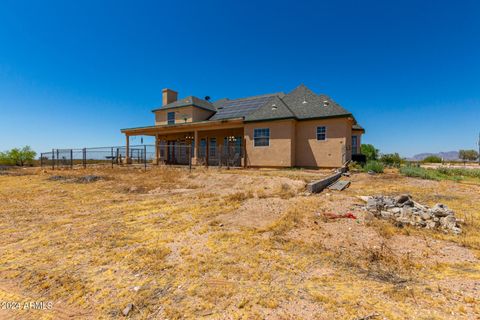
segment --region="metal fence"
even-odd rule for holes
[[[237,146],[233,145],[210,145],[208,146],[200,144],[197,153],[197,165],[204,165],[226,167],[240,167],[243,155],[243,150]],[[181,165],[191,165],[192,159],[194,156],[194,148],[193,144],[181,143],[174,143],[160,142],[159,147],[159,163]]]
[[[110,147],[85,148],[79,149],[52,149],[52,151],[40,153],[40,163],[42,167],[48,167],[53,169],[79,167],[85,167],[95,165],[109,165],[111,166],[129,164],[140,164],[146,167],[153,163],[157,163],[157,155],[159,164],[174,165],[192,165],[194,156],[194,144],[180,141],[160,141],[158,147],[158,155],[156,152],[155,145],[139,145],[129,146],[128,157],[127,156],[126,146]],[[225,144],[199,144],[197,152],[197,165],[232,167],[239,167],[242,165],[243,149],[239,145],[224,143]]]
[[[109,165],[113,166],[127,163],[127,157],[129,159],[129,163],[146,165],[152,162],[155,158],[155,145],[138,145],[129,147],[128,157],[126,147],[122,146],[114,147],[104,147],[73,149],[52,149],[52,151],[40,153],[40,163],[42,167],[61,168],[72,168],[75,166],[81,166],[86,167],[90,165]]]

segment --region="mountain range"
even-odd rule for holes
[[[459,155],[458,151],[447,151],[449,152],[429,153],[423,153],[417,154],[410,158],[410,160],[419,161],[423,160],[424,159],[429,156],[437,156],[445,160],[459,160]]]

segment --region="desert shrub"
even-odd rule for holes
[[[5,152],[0,152],[0,165],[15,165],[20,166],[29,165],[33,164],[36,154],[36,152],[32,150],[28,145],[20,149],[15,148]]]
[[[14,165],[13,161],[10,158],[8,154],[8,152],[0,152],[0,165]]]
[[[455,168],[440,168],[436,169],[439,173],[450,176],[463,176],[475,178],[480,178],[480,169],[475,169]]]
[[[368,161],[363,168],[364,171],[367,172],[372,171],[378,173],[382,173],[384,172],[384,168],[383,164],[377,161]]]
[[[399,171],[403,175],[410,177],[417,177],[422,179],[435,180],[440,180],[440,177],[436,174],[435,170],[427,169],[419,167],[407,166],[403,166],[405,167],[401,167]]]
[[[380,158],[380,162],[387,166],[399,167],[401,165],[402,161],[402,159],[398,153],[395,153],[391,154],[383,154]]]
[[[372,144],[362,144],[361,147],[361,154],[365,155],[367,159],[367,162],[371,160],[377,160],[378,158],[379,150],[375,148]]]
[[[356,170],[361,170],[363,169],[360,163],[356,162],[350,162],[348,165],[349,171]]]
[[[441,163],[442,161],[443,160],[439,157],[434,155],[431,155],[422,160],[422,162],[427,163]]]

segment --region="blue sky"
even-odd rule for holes
[[[480,126],[480,2],[474,1],[167,1],[7,1],[0,3],[0,150],[28,144],[38,151],[59,147],[105,146],[124,144],[119,128],[153,125],[153,114],[149,111],[161,104],[161,89],[167,87],[177,90],[181,96],[239,97],[280,91],[289,92],[302,82],[316,92],[327,94],[353,113],[367,131],[363,142],[375,144],[383,153],[397,152],[407,157],[417,153],[457,150],[461,148],[475,148]]]

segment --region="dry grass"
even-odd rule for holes
[[[68,318],[97,319],[122,318],[121,311],[129,302],[135,305],[130,317],[134,319],[226,318],[307,319],[355,318],[376,312],[387,319],[462,319],[472,319],[480,316],[478,292],[473,284],[479,281],[480,265],[467,254],[472,250],[477,256],[480,242],[477,206],[480,193],[453,182],[421,182],[392,173],[382,176],[354,175],[352,187],[343,192],[307,197],[301,195],[304,181],[317,178],[320,172],[295,170],[195,170],[191,173],[184,169],[160,167],[147,171],[123,168],[51,172],[32,169],[21,174],[0,176],[0,300],[26,301],[39,300],[55,302],[52,310],[0,311],[0,318],[51,319]],[[407,191],[421,202],[431,204],[440,199],[466,218],[465,234],[457,237],[436,232],[394,228],[386,223],[370,220],[355,206],[357,194],[395,194]],[[288,206],[266,227],[224,225],[224,217],[247,203],[271,200],[288,201]],[[343,213],[353,211],[359,220],[321,221],[316,213],[326,212]],[[456,244],[463,246],[453,252],[466,252],[450,262],[437,253]],[[426,244],[421,248],[405,252],[399,236]],[[87,175],[98,175],[101,180],[89,183],[76,183],[75,179]],[[52,175],[68,176],[71,181],[49,180]]]

